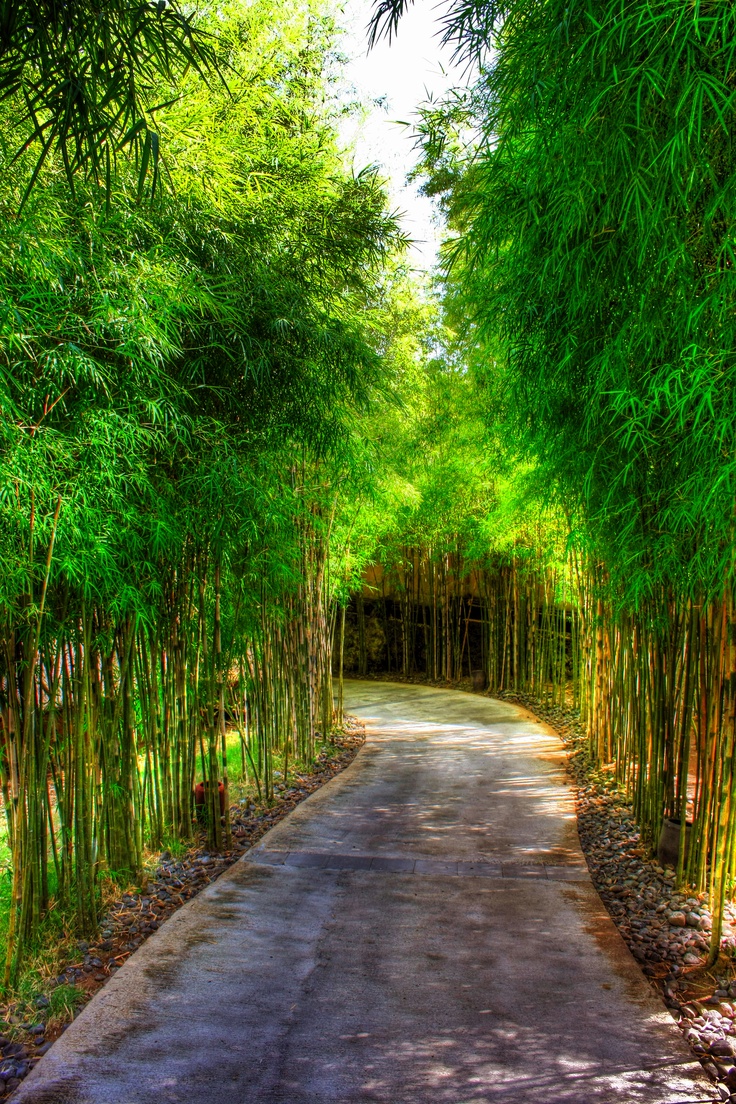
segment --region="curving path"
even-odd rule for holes
[[[559,738],[516,706],[458,692],[384,683],[352,682],[346,688],[348,708],[369,722],[369,741],[351,766],[306,802],[144,944],[74,1022],[15,1094],[17,1104],[445,1104],[681,1104],[718,1098],[622,942],[593,889],[580,851]]]

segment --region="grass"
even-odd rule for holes
[[[20,1022],[39,1017],[35,1001],[44,995],[50,1003],[43,1018],[56,1017],[66,1021],[84,997],[74,986],[52,984],[66,962],[79,953],[74,939],[71,909],[64,911],[52,896],[49,908],[27,953],[20,976],[12,991],[0,992],[0,998],[7,1003],[11,1022]],[[2,884],[3,892],[0,898],[0,953],[3,963],[7,950],[7,934],[10,911],[9,876],[5,875]]]
[[[47,991],[49,980],[56,975],[74,946],[69,913],[65,914],[54,895],[55,888],[55,874],[52,867],[49,871],[50,905],[28,953],[22,975],[12,993],[0,993],[0,998],[12,998],[20,1010],[33,1008],[35,999]],[[3,827],[0,831],[0,970],[7,953],[7,939],[12,893],[12,870],[7,828],[3,816]],[[73,987],[59,986],[50,1005],[52,1014],[62,1015],[72,1004],[71,995],[62,991]],[[75,989],[77,1001],[80,994]]]

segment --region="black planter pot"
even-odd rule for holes
[[[657,857],[660,864],[676,867],[678,859],[681,824],[680,820],[673,818],[666,818],[663,823],[660,835],[657,851]],[[688,857],[692,827],[692,822],[686,822],[685,851],[685,861]]]

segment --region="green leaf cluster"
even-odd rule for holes
[[[451,300],[475,349],[479,375],[493,398],[488,410],[534,464],[590,549],[603,560],[628,601],[637,602],[664,584],[696,597],[717,592],[731,563],[734,486],[734,275],[733,250],[736,168],[733,140],[735,11],[717,0],[692,5],[681,0],[640,0],[603,3],[520,0],[503,5],[455,5],[449,28],[478,60],[478,78],[471,92],[425,114],[424,145],[430,189],[443,196],[456,235],[448,247]],[[461,139],[471,132],[476,140],[469,151]]]

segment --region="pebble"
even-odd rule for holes
[[[9,1058],[20,1059],[27,1057],[27,1050],[24,1044],[12,1042],[3,1048],[3,1058],[5,1059]]]

